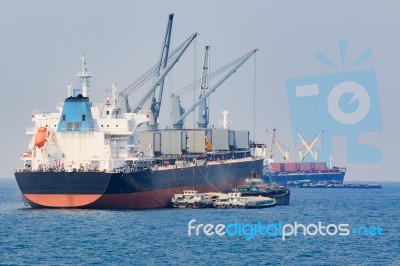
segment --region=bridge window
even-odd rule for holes
[[[80,129],[80,123],[74,123],[74,129],[75,131],[79,131]]]
[[[82,115],[82,121],[86,121],[86,115]]]
[[[66,121],[66,115],[63,115],[62,117],[62,121]]]

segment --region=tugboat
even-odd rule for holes
[[[214,201],[213,206],[216,208],[248,208],[246,209],[255,208],[263,208],[274,207],[276,204],[276,200],[272,198],[264,196],[258,195],[260,196],[244,196],[241,192],[233,191],[235,192],[228,193],[220,197]]]
[[[197,192],[199,191],[191,190],[185,190],[184,189],[183,194],[174,194],[171,200],[171,204],[173,208],[203,208],[212,207],[213,203],[213,201],[212,200],[205,197],[205,194],[199,193]]]
[[[259,195],[257,196],[243,196],[241,192],[236,191],[228,193],[213,192],[207,193],[198,193],[198,191],[192,190],[184,190],[182,194],[174,194],[171,200],[171,207],[176,208],[217,208],[221,209],[230,208],[263,208],[274,207],[276,204],[276,200],[273,198]]]
[[[250,178],[245,180],[245,185],[239,185],[237,188],[238,191],[241,192],[242,196],[260,196],[274,198],[276,201],[276,205],[289,205],[290,197],[290,190],[275,183],[274,182],[266,183],[260,178]]]

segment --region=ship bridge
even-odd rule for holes
[[[76,97],[70,97],[66,98],[64,104],[62,112],[58,126],[58,132],[64,132],[75,131],[88,132],[94,130],[94,123],[90,106],[89,99],[88,97],[84,97],[80,94]]]

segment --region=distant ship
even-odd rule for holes
[[[264,168],[264,176],[269,179],[283,186],[287,186],[288,182],[298,181],[303,180],[308,180],[314,183],[315,182],[327,181],[330,182],[334,181],[336,183],[342,184],[346,173],[346,168],[341,167],[337,167],[327,168],[325,162],[292,162],[276,163],[272,162]]]
[[[144,98],[136,102],[133,108],[128,105],[128,92],[118,93],[116,84],[112,86],[111,94],[104,102],[96,103],[90,101],[89,93],[91,74],[87,71],[85,57],[82,57],[82,69],[78,74],[80,86],[77,90],[68,85],[68,95],[64,102],[57,105],[58,111],[54,113],[35,111],[32,116],[34,127],[27,129],[27,134],[31,139],[27,150],[21,157],[23,167],[15,170],[15,177],[25,202],[34,208],[77,208],[138,209],[167,207],[172,195],[193,188],[200,192],[218,191],[223,192],[230,191],[252,173],[262,174],[264,160],[252,157],[249,145],[249,132],[244,130],[231,130],[227,128],[208,128],[208,112],[205,99],[258,50],[253,50],[235,62],[231,70],[217,85],[209,89],[203,85],[199,101],[194,104],[193,109],[199,106],[199,126],[195,129],[183,129],[183,120],[188,114],[180,105],[179,101],[175,101],[174,122],[173,129],[158,130],[158,119],[164,78],[176,63],[197,35],[195,33],[173,52],[174,57],[170,59],[168,50],[173,16],[170,15],[161,59],[157,67],[152,70],[156,75],[146,77],[154,79],[151,87]],[[141,111],[144,102],[151,100],[151,111]],[[208,75],[206,66],[203,70],[203,79]],[[155,94],[157,87],[161,93]],[[202,84],[208,84],[204,79]]]
[[[275,136],[275,128],[273,132],[267,131],[272,140],[271,146],[270,157],[266,156],[267,150],[265,145],[262,147],[265,149],[264,156],[264,165],[263,176],[266,181],[270,180],[280,185],[285,186],[293,182],[300,181],[308,181],[315,183],[325,181],[337,184],[342,184],[346,173],[346,167],[336,167],[338,166],[327,167],[326,162],[317,161],[318,157],[317,152],[312,150],[313,146],[316,143],[322,132],[318,134],[316,138],[311,143],[307,143],[298,131],[297,132],[304,145],[306,146],[306,153],[300,151],[299,156],[300,160],[304,160],[308,152],[316,161],[311,162],[303,162],[305,161],[293,162],[289,161],[289,155],[288,151],[284,149],[277,140]],[[274,145],[278,148],[285,161],[283,162],[275,162],[273,158]],[[262,144],[258,144],[261,149]]]

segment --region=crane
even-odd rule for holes
[[[317,151],[313,151],[312,148],[314,147],[318,140],[321,136],[323,132],[323,130],[315,137],[311,143],[308,143],[300,133],[297,129],[296,132],[302,143],[305,146],[306,150],[304,153],[300,152],[299,157],[299,161],[303,161],[305,157],[306,157],[308,153],[312,156],[315,161],[318,161],[318,155]]]
[[[289,160],[289,152],[286,148],[286,151],[283,149],[280,143],[276,138],[276,131],[277,130],[273,129],[273,133],[271,133],[267,128],[266,130],[267,132],[270,136],[272,140],[270,154],[270,159],[273,159],[274,153],[274,146],[275,144],[277,148],[278,147],[279,150],[284,159],[285,162],[288,162]]]
[[[161,71],[159,76],[154,80],[152,85],[145,95],[132,107],[131,112],[135,113],[139,111],[142,107],[144,103],[148,100],[156,88],[160,85],[160,81],[166,76],[179,60],[189,46],[192,42],[197,36],[199,34],[195,33],[192,35],[184,42],[182,47],[172,62],[169,62],[165,68]]]
[[[200,99],[205,95],[208,88],[207,80],[208,76],[209,66],[208,64],[209,60],[209,52],[210,46],[206,46],[205,49],[205,56],[204,60],[202,78],[201,89],[199,99]],[[209,120],[209,113],[206,99],[199,104],[198,109],[198,120],[197,122],[198,128],[207,128]]]
[[[161,107],[162,97],[164,85],[164,78],[162,78],[159,83],[158,90],[156,88],[153,92],[152,97],[151,108],[150,106],[151,113],[150,120],[148,124],[148,130],[157,130],[159,124],[158,120]],[[157,74],[157,77],[160,76],[161,69],[165,69],[167,65],[170,45],[171,36],[172,30],[172,26],[174,14],[170,14],[169,17],[166,32],[162,49],[161,55],[156,74]]]
[[[173,14],[169,14],[169,18],[160,61],[123,91],[118,94],[118,101],[121,105],[122,113],[128,113],[130,112],[135,113],[139,111],[150,97],[152,96],[152,114],[150,118],[155,123],[150,123],[152,128],[158,128],[158,118],[162,96],[164,80],[165,76],[169,73],[196,37],[197,37],[198,33],[194,33],[188,38],[172,52],[169,55],[170,37],[172,29]],[[150,87],[142,98],[141,97],[131,109],[129,106],[128,96],[150,79],[154,73],[156,75]],[[163,86],[158,91],[156,94],[156,89],[161,85]]]
[[[171,95],[172,117],[173,124],[172,125],[174,129],[182,129],[184,120],[187,115],[193,111],[196,107],[207,99],[214,91],[243,65],[252,55],[258,51],[258,49],[254,49],[243,56],[238,61],[234,67],[220,80],[210,89],[195,102],[186,112],[180,105],[179,96],[173,94]]]
[[[271,146],[269,156],[270,154],[270,159],[273,159],[274,155],[275,142],[275,138],[276,130],[274,127],[271,139]]]

